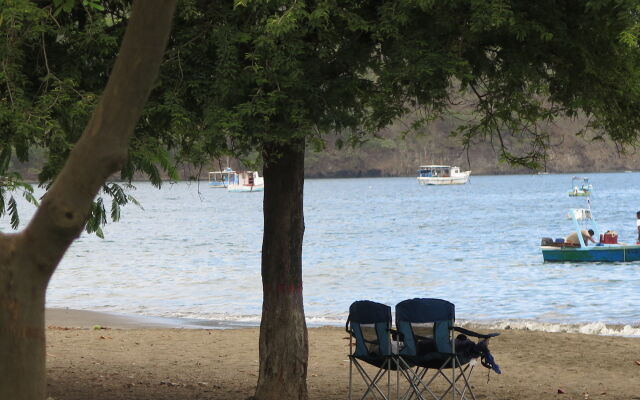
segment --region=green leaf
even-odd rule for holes
[[[111,208],[111,217],[112,221],[116,222],[120,220],[120,206],[117,201],[112,201]]]
[[[0,152],[0,176],[2,176],[7,170],[11,159],[12,149],[10,145],[5,145]]]
[[[23,193],[23,197],[30,203],[37,207],[39,206],[39,201],[32,193],[28,191],[24,191]]]
[[[9,197],[8,206],[8,212],[10,216],[10,222],[11,226],[14,230],[19,228],[20,221],[17,206],[15,199],[11,196]]]

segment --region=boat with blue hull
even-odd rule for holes
[[[619,243],[617,233],[613,231],[607,231],[602,233],[593,215],[590,198],[593,189],[586,178],[580,178],[585,184],[579,187],[584,190],[587,204],[587,208],[578,208],[569,210],[567,217],[572,220],[574,229],[572,234],[565,239],[542,238],[541,246],[542,255],[545,262],[627,262],[640,261],[640,244],[632,244]],[[600,238],[597,242],[590,246],[588,242],[593,239],[594,243],[596,238]]]
[[[587,247],[555,246],[542,246],[542,251],[544,262],[625,262],[640,261],[640,245],[630,245],[620,244],[616,245],[599,243],[595,245]]]
[[[236,173],[229,166],[225,169],[220,171],[212,171],[208,173],[209,179],[209,188],[228,188],[230,181],[230,177]]]

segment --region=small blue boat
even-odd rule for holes
[[[570,209],[568,216],[573,222],[575,235],[571,235],[573,242],[569,243],[562,239],[543,238],[541,245],[542,256],[545,262],[625,262],[640,261],[640,245],[636,244],[631,245],[617,242],[617,233],[608,231],[602,234],[593,216],[590,206],[590,196],[592,189],[590,184],[587,193],[587,208]],[[589,229],[593,231],[591,237],[596,243],[588,245],[589,234],[585,231]],[[576,239],[580,243],[575,243]]]
[[[549,246],[541,246],[542,250],[543,258],[545,262],[625,262],[640,261],[640,245],[610,244],[605,244],[599,243],[595,245],[587,247]]]

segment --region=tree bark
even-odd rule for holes
[[[19,234],[0,234],[0,399],[23,400],[42,400],[46,394],[44,309],[46,287],[62,256],[83,230],[93,199],[108,177],[120,169],[126,157],[128,143],[156,78],[170,30],[176,0],[138,0],[134,4],[130,21],[118,56],[104,93],[91,119],[51,188],[46,194],[29,225]]]
[[[303,199],[304,173],[304,141],[300,140],[288,145],[266,144],[263,148],[265,189],[264,194],[264,231],[262,253],[263,304],[259,347],[260,359],[259,375],[255,398],[259,400],[270,400],[293,399],[306,400],[308,396],[306,382],[308,359],[308,337],[303,306],[302,283],[302,247],[304,232]]]

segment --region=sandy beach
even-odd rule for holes
[[[123,316],[86,311],[60,309],[47,311],[47,357],[49,400],[82,400],[241,399],[251,396],[257,380],[258,362],[258,328],[208,329],[226,327],[215,323],[194,330],[192,322],[172,319]],[[489,374],[483,366],[475,369],[471,383],[478,399],[628,399],[640,399],[640,339],[563,333],[550,333],[509,329],[491,341],[491,350],[503,371],[503,375]],[[308,386],[311,399],[346,399],[348,394],[348,335],[339,327],[309,328],[310,352],[308,372]]]

